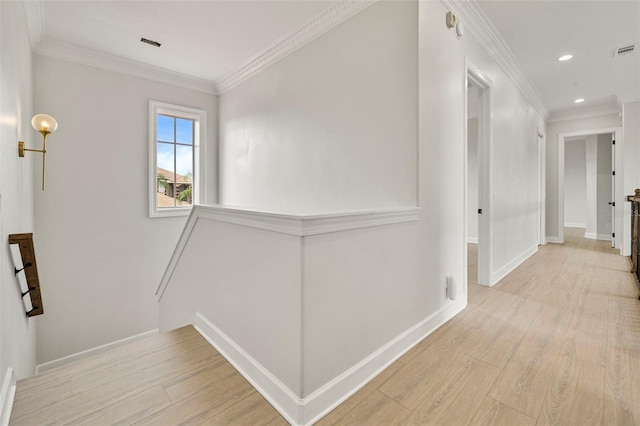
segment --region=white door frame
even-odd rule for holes
[[[491,230],[491,124],[490,116],[491,110],[491,92],[492,82],[482,71],[471,64],[469,60],[465,57],[464,100],[464,180],[464,223],[463,227],[464,249],[463,261],[465,272],[467,267],[467,199],[468,189],[467,185],[468,147],[467,118],[468,85],[472,84],[479,89],[478,134],[478,207],[482,210],[478,222],[478,283],[485,286],[491,286],[491,255],[492,251]]]
[[[616,203],[616,177],[614,174],[611,181],[611,198],[614,204],[610,207],[612,230],[615,236],[612,236],[612,247],[615,248],[619,245],[616,241],[618,238],[622,238],[622,234],[616,232],[617,224],[617,220],[616,215],[618,211],[616,208],[617,207],[623,211],[623,205]],[[612,159],[612,170],[617,170],[616,149],[616,131],[612,135],[612,143],[611,147]]]
[[[546,149],[545,136],[539,127],[537,130],[538,156],[538,224],[539,228],[538,235],[538,244],[541,245],[546,244],[546,163]]]
[[[609,127],[587,130],[562,133],[558,134],[558,194],[557,205],[558,243],[564,243],[564,204],[565,158],[565,139],[570,137],[596,135],[599,134],[613,133],[617,142],[622,135],[622,127]],[[619,145],[616,154],[616,175],[612,177],[615,181],[615,187],[618,188],[622,185],[622,174],[619,160],[618,159],[622,157]],[[616,248],[621,248],[622,238],[621,219],[615,222],[615,227],[614,231],[616,234],[615,244]],[[614,194],[614,199],[617,206],[623,206],[624,199],[619,190],[618,194]]]

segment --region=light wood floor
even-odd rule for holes
[[[564,245],[548,244],[492,289],[475,285],[474,267],[470,267],[469,307],[402,357],[371,382],[320,421],[320,425],[349,424],[380,425],[405,424],[472,425],[640,425],[640,304],[634,277],[628,270],[628,260],[614,253],[606,242],[583,239],[577,229],[566,229]],[[285,424],[283,418],[190,327],[148,339],[19,382],[11,425],[72,424],[100,425],[107,424],[231,424],[238,425]],[[470,265],[475,265],[475,246],[469,245]]]

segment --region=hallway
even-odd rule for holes
[[[582,425],[640,424],[640,303],[633,275],[628,270],[628,259],[614,253],[607,242],[584,239],[577,229],[567,229],[564,245],[548,244],[493,288],[469,284],[469,307],[420,343],[354,395],[317,423],[321,425],[348,424],[384,425],[397,424],[481,424],[528,425],[539,424]],[[134,357],[123,348],[19,382],[12,424],[140,424],[281,424],[283,420],[201,337],[185,328],[180,338],[166,347],[174,347],[172,355],[161,353],[159,343],[141,341],[134,344],[138,351]],[[189,345],[179,355],[175,350],[181,341]]]
[[[567,228],[565,245],[548,244],[493,288],[469,284],[469,306],[459,315],[439,329],[392,365],[381,375],[320,422],[320,424],[362,423],[369,424],[555,424],[566,425],[589,424],[638,424],[640,420],[640,304],[634,277],[628,270],[629,260],[614,253],[608,242],[584,239],[579,230]],[[475,253],[470,253],[470,280],[475,277],[472,261]]]

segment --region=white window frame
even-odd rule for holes
[[[207,112],[204,110],[151,100],[149,104],[149,217],[153,218],[164,217],[187,216],[191,211],[193,205],[206,203],[206,169],[207,123]],[[157,208],[157,183],[156,179],[157,163],[157,115],[165,115],[194,120],[194,133],[193,154],[194,158],[193,171],[193,179],[192,206],[182,206]]]

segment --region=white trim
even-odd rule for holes
[[[560,241],[558,237],[556,237],[546,236],[546,242],[549,243],[560,244],[564,242]]]
[[[395,361],[443,324],[464,309],[466,302],[449,304],[394,338],[345,372],[341,374],[305,398],[300,398],[287,387],[222,331],[199,313],[194,314],[193,324],[196,330],[231,363],[286,420],[293,425],[312,425],[364,386]]]
[[[564,223],[565,163],[565,139],[578,136],[584,136],[608,133],[613,133],[616,140],[617,149],[616,154],[616,158],[622,158],[623,152],[623,144],[621,143],[622,135],[622,127],[608,127],[606,128],[600,128],[569,132],[559,133],[557,137],[557,141],[558,148],[557,155],[558,159],[557,166],[557,220],[558,228],[557,230],[558,236],[553,238],[555,242],[564,243]],[[623,184],[622,178],[623,174],[620,166],[617,166],[615,178],[616,180],[616,187]],[[614,200],[617,205],[624,205],[625,200],[621,193],[619,195],[614,193]],[[612,232],[621,232],[622,221],[616,220],[616,229]],[[619,240],[622,245],[623,240]]]
[[[379,0],[341,0],[320,11],[304,24],[285,34],[252,56],[234,71],[214,81],[203,79],[118,56],[47,37],[46,33],[44,13],[44,2],[40,0],[25,0],[24,6],[32,48],[35,53],[54,57],[107,70],[118,72],[214,95],[224,92],[263,70]]]
[[[492,199],[491,195],[492,181],[491,169],[492,159],[492,136],[491,103],[493,82],[485,73],[474,65],[469,58],[465,56],[465,69],[464,86],[465,102],[463,126],[465,130],[464,145],[465,158],[464,175],[464,208],[465,216],[463,226],[463,234],[466,242],[467,209],[466,204],[468,193],[466,174],[468,150],[466,126],[467,122],[466,118],[468,90],[469,82],[479,88],[478,119],[478,206],[483,211],[478,220],[478,263],[477,280],[480,285],[491,285],[492,254],[493,250],[491,229],[492,225]],[[467,267],[466,245],[463,243],[463,265],[465,271]]]
[[[40,0],[24,0],[23,5],[27,22],[28,30],[30,38],[32,50],[36,51],[35,48],[46,35],[44,15],[44,2]]]
[[[629,103],[636,102],[640,101],[640,89],[636,89],[638,90],[634,90],[625,92],[616,93],[616,97],[619,105],[621,106],[624,104]]]
[[[295,215],[275,213],[243,209],[220,205],[199,205],[195,207],[198,217],[229,223],[287,234],[300,237],[377,226],[413,221],[417,221],[420,209],[416,207],[410,207],[346,212],[312,215]]]
[[[50,38],[44,38],[32,48],[35,53],[65,60],[102,69],[121,73],[145,79],[213,95],[218,93],[213,82],[151,65],[114,55]]]
[[[584,238],[588,239],[599,240],[607,241],[611,241],[611,237],[612,238],[610,234],[603,234],[589,233],[585,232],[584,234]]]
[[[527,250],[526,250],[506,265],[500,268],[492,273],[491,282],[491,286],[496,284],[519,266],[539,250],[537,245]]]
[[[246,380],[292,425],[300,424],[300,407],[304,402],[285,385],[265,368],[233,340],[201,314],[196,312],[192,321],[194,327]]]
[[[552,113],[547,120],[547,123],[552,123],[556,122],[580,119],[615,114],[619,114],[621,110],[620,106],[613,104],[608,104],[606,105],[602,105],[589,108],[581,108],[563,111],[560,111]]]
[[[538,90],[517,60],[502,37],[478,4],[474,1],[441,0],[442,4],[456,15],[459,21],[464,22],[470,33],[474,34],[479,42],[500,67],[543,118],[547,118],[549,113]]]
[[[476,244],[478,244],[478,238],[476,237],[467,237],[467,243]]]
[[[586,224],[584,223],[577,223],[565,222],[564,225],[564,227],[578,228],[586,228]]]
[[[538,219],[537,217],[538,225],[538,236],[540,245],[546,244],[545,236],[546,232],[546,137],[543,130],[538,125],[536,129],[537,136],[536,138],[538,146],[538,167],[539,175],[537,180],[538,182]]]
[[[317,215],[295,215],[264,212],[220,205],[194,205],[183,230],[156,292],[159,300],[161,300],[165,290],[181,257],[186,245],[197,222],[201,219],[223,222],[301,237],[326,233],[336,232],[362,228],[417,221],[419,217],[420,207],[397,207],[399,208],[336,213]]]
[[[225,92],[263,70],[311,41],[376,2],[378,0],[340,0],[318,13],[309,21],[279,38],[268,45],[246,61],[238,69],[214,81],[220,94]]]
[[[16,377],[12,368],[8,368],[3,381],[0,393],[0,426],[8,426],[12,410],[14,397],[16,389]]]
[[[149,337],[159,334],[159,329],[154,329],[149,331],[112,342],[73,354],[60,358],[41,364],[36,367],[36,375],[44,372],[88,357],[97,354],[102,353],[120,346]]]
[[[193,206],[183,207],[177,207],[157,208],[157,180],[156,176],[157,166],[156,162],[157,156],[156,120],[158,114],[163,114],[195,120],[193,154],[194,159],[192,184],[195,189],[193,193],[193,205],[206,201],[207,187],[207,147],[208,143],[207,134],[207,111],[199,109],[151,100],[149,104],[149,209],[149,218],[188,216]]]
[[[460,312],[466,307],[466,299],[460,298],[458,303],[450,302],[445,306],[397,336],[364,359],[304,399],[305,418],[308,419],[307,424],[312,424],[334,409],[373,379],[386,368],[424,339]]]

